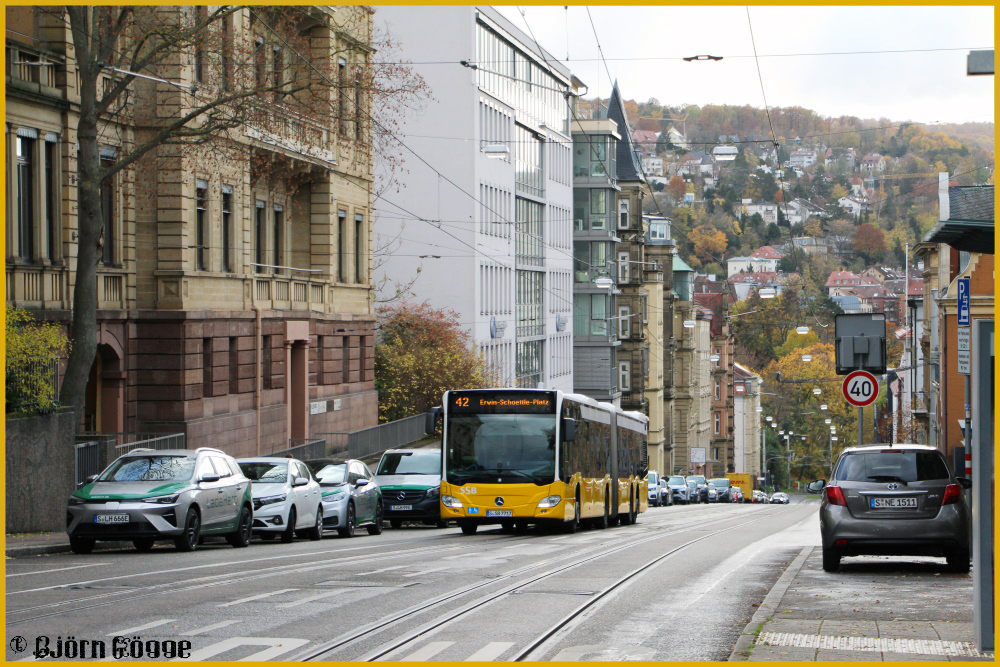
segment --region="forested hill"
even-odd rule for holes
[[[896,119],[862,119],[854,116],[826,117],[800,107],[770,108],[770,126],[766,110],[750,106],[715,105],[675,107],[663,106],[654,98],[646,102],[627,101],[625,105],[630,122],[638,123],[636,129],[660,132],[672,126],[686,133],[688,142],[695,144],[702,142],[713,145],[720,143],[720,137],[738,137],[739,142],[749,139],[770,140],[772,127],[780,143],[791,143],[796,137],[809,144],[821,143],[830,147],[853,147],[858,151],[903,155],[908,147],[899,145],[900,141],[911,142],[917,135],[931,140],[943,148],[984,150],[994,153],[994,123],[932,124],[911,123]],[[890,145],[894,136],[897,145]],[[693,145],[696,150],[703,146]]]

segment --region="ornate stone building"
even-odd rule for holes
[[[104,233],[98,277],[98,352],[92,369],[81,429],[102,432],[184,432],[188,447],[212,445],[239,456],[286,449],[292,439],[321,438],[374,425],[378,414],[373,372],[374,328],[371,255],[372,140],[369,119],[370,91],[338,82],[326,88],[331,116],[324,118],[297,113],[293,100],[277,95],[263,101],[249,123],[229,131],[227,151],[164,146],[101,184]],[[67,20],[56,12],[28,6],[7,8],[7,220],[7,303],[27,307],[43,318],[70,323],[75,276],[78,91],[73,46]],[[125,108],[101,132],[101,159],[114,162],[188,111],[179,89],[227,85],[234,64],[224,53],[253,52],[253,75],[277,81],[294,70],[295,46],[279,38],[264,9],[240,8],[217,25],[223,55],[196,52],[172,54],[150,79],[134,79]],[[371,39],[371,12],[364,7],[303,7],[296,38],[341,76],[365,70]],[[162,20],[189,23],[199,19],[199,7],[162,7]],[[117,80],[109,70],[105,86]]]

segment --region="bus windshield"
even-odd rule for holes
[[[555,415],[462,413],[449,416],[446,468],[447,480],[455,484],[476,483],[528,483],[545,484],[553,482],[555,477],[555,432],[556,422]]]

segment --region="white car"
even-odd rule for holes
[[[647,492],[649,506],[660,506],[659,477],[657,471],[649,471],[647,477],[647,482],[648,488]]]
[[[244,475],[250,480],[253,506],[253,532],[264,539],[272,539],[279,534],[282,542],[290,542],[297,536],[317,540],[322,539],[323,525],[323,512],[320,486],[315,480],[304,463],[296,459],[271,457],[237,459],[237,461]]]

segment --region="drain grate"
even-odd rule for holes
[[[993,653],[980,653],[972,642],[896,638],[851,637],[826,635],[812,635],[792,633],[764,632],[757,638],[757,644],[769,646],[861,651],[961,657],[980,657],[993,658]]]

